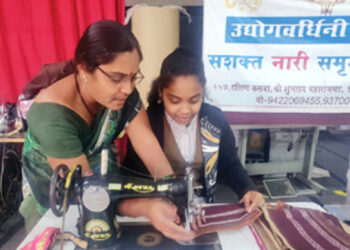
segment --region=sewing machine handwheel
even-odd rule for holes
[[[51,175],[50,188],[49,194],[50,196],[50,206],[52,211],[55,215],[59,217],[63,215],[63,208],[64,192],[65,188],[64,188],[68,173],[69,173],[69,168],[65,165],[61,164],[54,170],[52,176]]]

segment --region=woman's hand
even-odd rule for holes
[[[246,210],[248,213],[252,211],[260,206],[264,205],[265,201],[262,194],[260,192],[254,191],[247,191],[249,192],[245,193],[243,197],[240,201],[240,203],[244,202],[244,206]]]
[[[186,231],[184,227],[180,223],[180,219],[177,213],[177,207],[172,203],[168,201],[160,199],[150,199],[149,205],[149,209],[148,218],[153,226],[167,237],[175,240],[182,241],[187,241],[193,239],[195,235],[193,231]]]
[[[186,231],[184,227],[180,223],[180,219],[177,213],[177,208],[174,204],[169,201],[163,199],[157,198],[140,198],[136,199],[128,199],[121,202],[118,208],[120,213],[127,216],[134,217],[144,216],[148,218],[155,229],[159,231],[165,236],[174,240],[181,241],[187,241],[193,239],[196,234],[192,231]]]

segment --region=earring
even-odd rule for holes
[[[162,102],[161,96],[159,96],[157,100],[157,104],[161,104]]]
[[[83,74],[82,77],[84,82],[87,82],[88,80],[86,74]]]

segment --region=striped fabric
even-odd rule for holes
[[[254,222],[253,226],[263,245],[262,249],[316,249],[320,250],[337,249],[350,249],[350,235],[345,228],[348,227],[335,217],[331,215],[318,210],[302,208],[297,208],[281,203],[275,207],[271,206],[263,208],[263,216]]]
[[[199,226],[196,236],[206,233],[229,230],[234,230],[239,229],[245,226],[249,226],[259,248],[263,250],[288,249],[326,250],[333,249],[350,250],[350,227],[344,224],[335,217],[327,213],[317,210],[304,208],[300,208],[289,206],[280,201],[276,206],[266,205],[260,209],[247,213],[242,205],[238,204],[213,205],[203,207],[206,222]]]
[[[202,208],[204,210],[204,214],[206,222],[199,226],[199,230],[195,231],[198,236],[202,234],[207,233],[222,231],[232,230],[236,230],[248,225],[252,224],[262,213],[260,210],[256,210],[250,213],[247,213],[243,206],[239,204],[225,204],[223,205],[216,205],[206,206]]]

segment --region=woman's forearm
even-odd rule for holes
[[[159,179],[163,177],[174,173],[164,153],[161,149],[158,143],[158,141],[157,141],[153,143],[152,144],[151,142],[149,146],[145,146],[147,147],[147,151],[138,153],[136,148],[135,150],[138,154],[145,165],[151,174],[151,175],[157,179]]]
[[[134,217],[139,217],[141,216],[148,217],[151,209],[151,201],[147,198],[138,198],[134,199],[127,199],[122,201],[118,206],[118,212],[123,215],[125,216]]]
[[[147,115],[146,111],[142,108],[139,113],[129,125],[127,126],[126,131],[134,149],[149,171],[154,177],[158,179],[173,173],[173,171],[161,147],[150,126]]]

